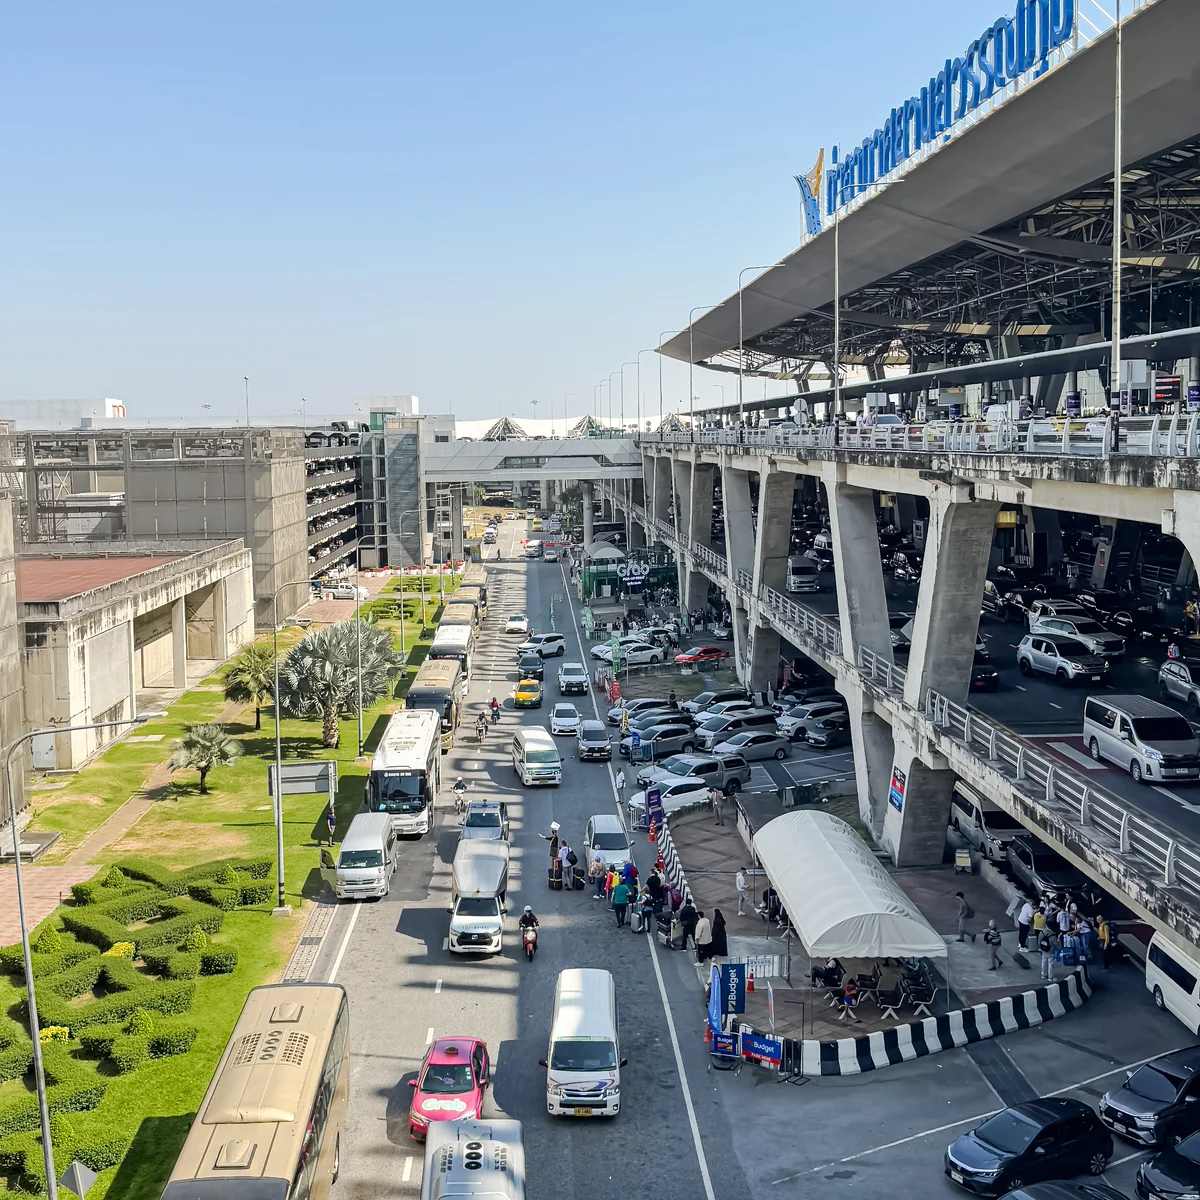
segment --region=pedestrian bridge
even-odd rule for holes
[[[521,440],[478,441],[458,440],[428,444],[422,447],[425,480],[434,484],[464,481],[483,483],[517,480],[538,480],[574,482],[642,478],[642,457],[634,436],[624,437],[576,437]]]

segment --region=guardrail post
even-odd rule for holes
[[[970,711],[968,710],[965,715],[964,722],[963,740],[967,748],[970,749],[972,742],[972,724]]]
[[[1054,782],[1055,768],[1053,764],[1048,767],[1045,788],[1045,799],[1048,804],[1053,803],[1056,799],[1055,795]]]
[[[1085,828],[1089,825],[1090,795],[1090,790],[1085,785],[1080,803],[1080,825]]]
[[[1166,859],[1164,864],[1163,883],[1168,886],[1174,885],[1176,881],[1175,862],[1177,842],[1172,839],[1168,844]]]
[[[1122,814],[1121,823],[1118,838],[1120,852],[1124,853],[1128,853],[1130,848],[1129,831],[1130,813],[1126,809]]]
[[[997,757],[996,751],[997,737],[997,731],[994,726],[990,728],[988,742],[988,760],[994,762]]]
[[[1025,748],[1023,744],[1018,744],[1015,768],[1015,779],[1022,782],[1025,778],[1024,762],[1025,758]]]

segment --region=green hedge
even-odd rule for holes
[[[39,1015],[46,1024],[67,1026],[75,1037],[88,1027],[125,1020],[139,1007],[168,1015],[176,1015],[190,1011],[196,987],[194,980],[172,980],[162,981],[148,978],[131,968],[140,981],[136,986],[127,986],[127,980],[116,980],[107,965],[103,972],[109,985],[121,989],[80,1006],[70,1004],[68,1000],[58,995],[47,995],[39,1001]],[[104,960],[108,963],[128,963],[128,960]]]
[[[99,1104],[108,1085],[80,1062],[73,1060],[63,1044],[50,1043],[43,1047],[43,1062],[48,1082],[48,1105],[51,1113],[83,1112],[93,1109]],[[39,1125],[38,1100],[36,1094],[32,1094],[0,1104],[0,1138],[16,1133],[37,1129]]]
[[[200,973],[206,976],[231,973],[236,969],[238,958],[237,950],[232,947],[215,947],[200,954]]]
[[[184,896],[191,884],[211,881],[222,874],[226,866],[230,866],[256,880],[266,879],[275,865],[272,858],[248,859],[230,858],[218,860],[183,871],[175,872],[144,862],[123,862],[118,865],[127,876],[154,884],[171,896]]]
[[[0,1017],[0,1082],[19,1078],[24,1075],[31,1065],[33,1056],[33,1047],[26,1030],[14,1020],[6,1017]]]
[[[64,949],[54,954],[40,954],[33,951],[31,958],[34,978],[38,979],[56,974],[96,954],[96,947],[79,944],[73,938],[65,939]],[[15,975],[23,975],[24,967],[22,947],[19,944],[0,948],[0,968]]]
[[[223,911],[231,911],[240,905],[241,899],[241,888],[236,886],[228,886],[217,884],[191,884],[188,889],[189,896],[204,903],[209,904]]]

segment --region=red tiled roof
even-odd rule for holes
[[[39,556],[17,559],[17,601],[24,603],[40,603],[56,601],[127,579],[180,558],[178,554],[157,555],[118,555],[91,557],[72,556],[66,557]]]

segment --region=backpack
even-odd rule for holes
[[[567,857],[567,861],[570,866],[575,866],[578,862],[578,858],[574,850],[569,850]]]
[[[971,919],[975,917],[975,912],[973,908],[969,903],[964,901],[965,905],[965,911],[964,915],[965,919]]]

